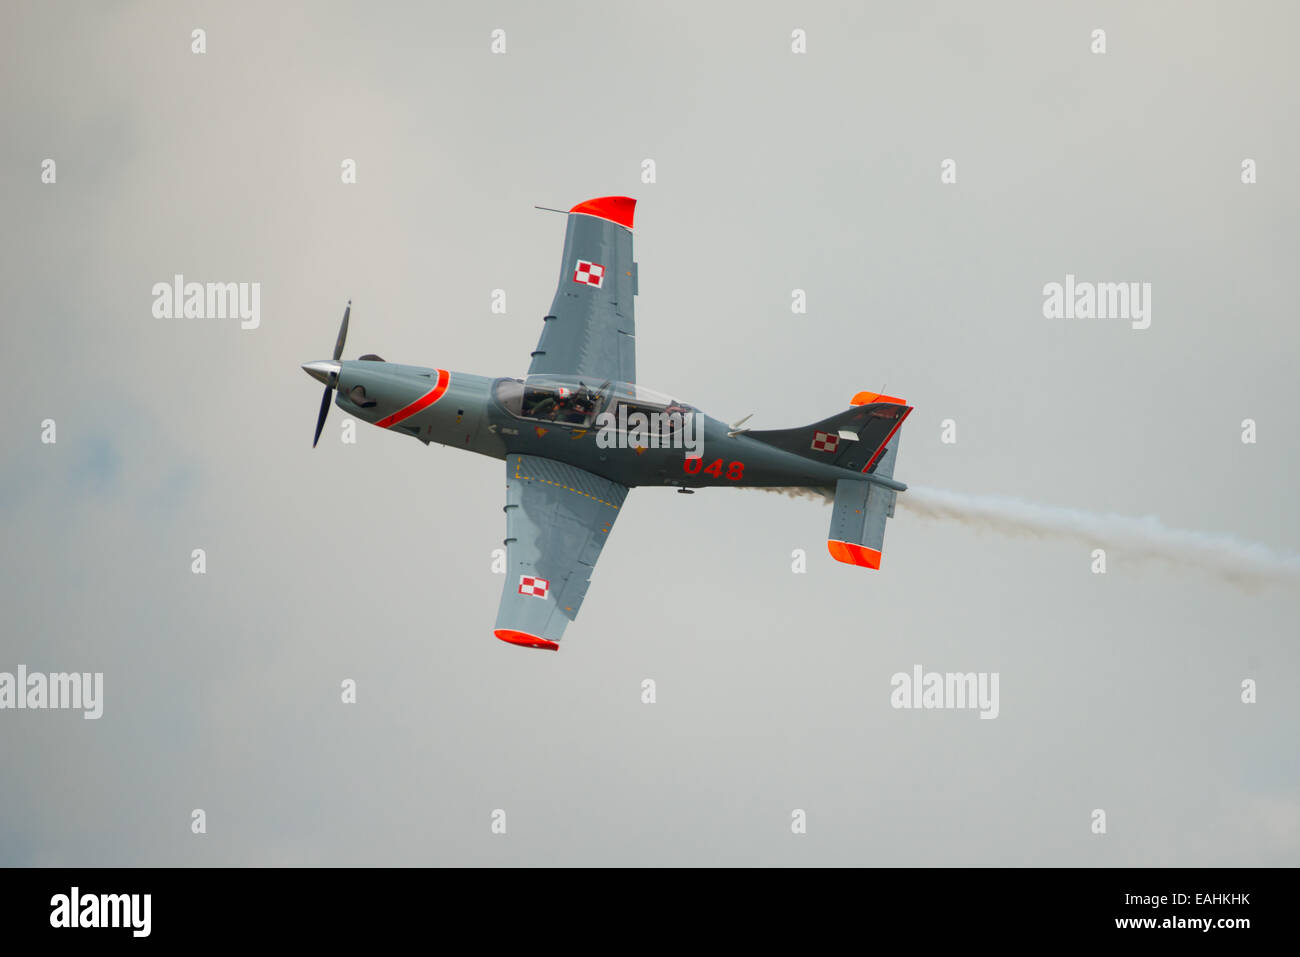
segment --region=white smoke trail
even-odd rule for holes
[[[1155,516],[1137,518],[1027,502],[1004,496],[967,494],[913,486],[897,496],[897,507],[924,519],[953,521],[1003,534],[1072,540],[1121,555],[1132,561],[1156,561],[1184,567],[1195,567],[1241,586],[1271,584],[1300,584],[1300,555],[1280,552],[1260,544],[1243,542],[1231,537],[1165,527]],[[764,489],[829,504],[834,500],[834,489],[798,488]]]
[[[1300,555],[1279,552],[1260,544],[1243,542],[1234,538],[1166,527],[1154,516],[1138,518],[1030,503],[1008,497],[989,495],[972,495],[913,486],[897,497],[898,506],[922,518],[954,521],[1003,533],[1068,539],[1108,550],[1131,559],[1159,561],[1174,565],[1195,567],[1241,585],[1272,583],[1300,584]]]

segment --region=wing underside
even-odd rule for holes
[[[494,633],[502,640],[521,645],[556,650],[567,623],[576,617],[589,585],[591,574],[629,489],[568,464],[533,456],[511,454],[507,459],[507,535],[507,574]]]
[[[635,355],[634,297],[637,290],[637,269],[633,257],[632,226],[635,201],[625,197],[606,197],[581,203],[569,212],[557,290],[529,368],[529,374],[579,374],[602,380],[636,382]]]

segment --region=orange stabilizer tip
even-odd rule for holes
[[[590,215],[610,221],[632,230],[636,200],[629,197],[611,196],[587,200],[573,207],[569,212]]]
[[[827,540],[829,554],[838,562],[875,569],[880,569],[881,551],[858,544],[845,542],[837,540]]]
[[[906,404],[905,400],[899,398],[871,392],[864,391],[856,394],[851,401],[851,406],[857,406],[874,403],[888,403],[904,405]]]
[[[548,650],[559,651],[559,644],[521,631],[505,629],[494,630],[494,636],[505,642],[521,646]]]

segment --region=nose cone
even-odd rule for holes
[[[302,369],[315,379],[325,385],[331,385],[336,382],[341,366],[338,361],[321,360],[302,364]]]

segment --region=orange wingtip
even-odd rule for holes
[[[587,200],[573,207],[569,212],[590,215],[610,221],[632,230],[636,200],[628,197],[620,196],[611,196]]]
[[[856,406],[874,403],[889,403],[905,405],[906,401],[904,399],[871,392],[864,391],[856,394],[851,401],[851,406]]]
[[[837,561],[848,564],[875,569],[880,569],[881,554],[879,550],[868,548],[862,545],[835,540],[827,540],[829,554]]]
[[[559,644],[521,631],[505,629],[494,630],[494,636],[503,641],[520,646],[559,651]]]

